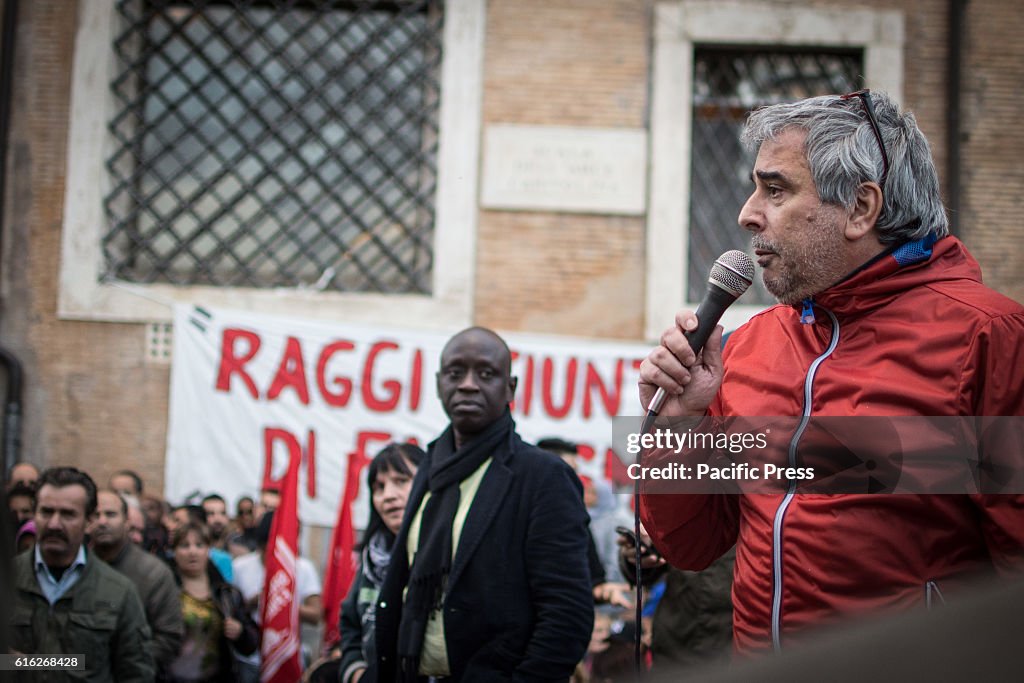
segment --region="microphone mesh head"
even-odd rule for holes
[[[754,272],[753,262],[747,254],[738,250],[731,250],[724,253],[714,262],[709,275],[708,282],[734,294],[737,298],[743,294],[752,283]]]

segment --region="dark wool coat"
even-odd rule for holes
[[[582,488],[576,473],[558,457],[526,443],[512,431],[508,451],[495,456],[483,478],[463,526],[442,604],[451,680],[469,682],[567,680],[587,648],[593,624],[593,601],[587,557],[588,516],[582,501]],[[391,565],[378,601],[376,638],[380,681],[394,681],[398,673],[397,645],[403,594],[410,573],[406,551],[408,528],[425,494],[429,454],[412,485],[407,512],[397,539]]]

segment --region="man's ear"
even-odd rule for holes
[[[855,241],[869,234],[874,229],[881,211],[883,202],[882,190],[878,184],[873,182],[865,182],[859,186],[853,207],[844,230],[844,235],[848,240]]]
[[[518,377],[512,375],[509,379],[509,403],[514,399],[515,393],[517,386],[518,381]]]

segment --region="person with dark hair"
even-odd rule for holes
[[[976,573],[1012,578],[1024,570],[1024,499],[1018,487],[996,496],[990,487],[1002,474],[956,485],[956,495],[934,495],[912,475],[900,481],[916,488],[894,496],[882,468],[925,448],[934,424],[917,418],[942,416],[965,426],[987,421],[994,430],[1014,421],[990,417],[1024,415],[1024,307],[983,285],[980,267],[961,241],[950,235],[931,149],[914,116],[883,93],[863,91],[765,106],[749,114],[742,138],[756,156],[751,174],[752,192],[739,213],[739,225],[749,232],[765,286],[779,302],[733,332],[723,352],[720,325],[696,355],[686,335],[699,326],[696,313],[682,309],[639,368],[641,405],[649,407],[659,389],[665,393],[660,415],[705,431],[742,416],[786,416],[790,423],[771,429],[769,450],[791,465],[782,487],[765,493],[655,492],[646,483],[640,509],[653,543],[673,566],[699,571],[736,544],[733,621],[737,651],[776,650],[808,638],[818,627],[866,613],[926,607],[955,598]],[[855,453],[867,475],[856,491],[820,487],[808,496],[793,477],[798,465],[830,466]],[[983,470],[1008,469],[1010,480],[1019,475],[1020,435],[1002,448],[977,448],[964,459],[981,458]],[[918,434],[880,434],[896,453],[861,451],[884,423],[896,425],[895,417],[918,428]],[[845,444],[822,433],[821,416],[846,418],[859,432]],[[690,467],[739,457],[720,448],[680,449]],[[645,466],[658,466],[677,456],[656,450],[642,454]]]
[[[185,630],[182,645],[168,668],[168,683],[229,682],[238,680],[238,661],[234,654],[250,655],[258,651],[259,643],[258,629],[245,606],[241,593],[224,579],[209,559],[210,538],[207,529],[201,524],[187,522],[176,529],[172,537],[175,576],[181,587],[180,608]]]
[[[226,549],[231,555],[233,559],[253,551],[257,548],[254,535],[256,522],[255,515],[255,502],[251,496],[243,496],[236,502],[236,515],[231,521],[229,532],[227,536]]]
[[[586,656],[581,664],[584,675],[582,679],[589,683],[610,683],[635,678],[634,650],[635,622],[625,620],[620,608],[604,605],[595,609],[595,622],[591,640]]]
[[[562,458],[574,471],[578,471],[578,444],[556,437],[548,437],[540,439],[536,442],[536,446],[541,449],[555,454]]]
[[[197,524],[207,526],[206,510],[201,506],[187,503],[172,507],[171,514],[174,524],[174,529],[171,529],[172,533],[180,526],[187,524]]]
[[[18,555],[15,562],[14,603],[9,616],[13,650],[25,654],[85,654],[82,681],[152,681],[154,675],[150,635],[141,601],[131,581],[85,550],[84,540],[87,525],[94,516],[97,505],[96,486],[89,475],[73,467],[55,467],[47,470],[40,476],[35,520],[39,535],[35,550]]]
[[[144,515],[143,539],[141,545],[145,551],[161,558],[170,559],[170,534],[164,522],[165,517],[169,517],[169,506],[162,498],[149,494],[144,494],[139,501]]]
[[[147,621],[152,632],[153,654],[158,680],[162,680],[172,659],[178,654],[184,632],[180,604],[180,591],[167,564],[147,553],[130,541],[128,523],[129,507],[123,495],[113,491],[98,491],[97,516],[90,529],[91,547],[97,556],[133,582],[143,603]]]
[[[204,506],[193,504],[183,504],[172,508],[171,516],[174,521],[174,527],[171,531],[171,536],[179,528],[187,524],[200,525],[208,528],[207,513]],[[210,544],[209,551],[210,558],[216,568],[229,583],[233,581],[233,561],[231,556],[227,551]]]
[[[108,484],[110,489],[123,495],[133,496],[137,499],[142,496],[144,488],[144,484],[140,475],[133,471],[128,469],[118,470],[118,471],[111,475]]]
[[[37,488],[38,481],[40,474],[39,470],[34,464],[27,462],[18,462],[11,467],[6,480],[6,489],[9,490],[18,484],[21,484]]]
[[[35,545],[36,529],[34,521],[36,502],[35,482],[29,483],[18,481],[10,489],[7,493],[7,505],[12,528],[16,530],[14,549],[16,555]]]
[[[594,615],[587,558],[587,518],[579,479],[567,464],[519,438],[509,409],[518,381],[511,373],[511,354],[503,339],[491,330],[474,326],[453,336],[443,348],[436,380],[438,396],[451,424],[430,446],[411,488],[407,512],[394,546],[391,562],[376,605],[377,676],[379,681],[415,681],[426,675],[449,681],[534,680],[568,680],[584,653],[590,638]]]
[[[11,517],[15,524],[15,528],[34,518],[36,501],[36,489],[34,484],[27,484],[23,482],[17,482],[7,493],[7,504]]]
[[[253,498],[249,496],[241,496],[236,503],[236,513],[235,522],[238,529],[243,531],[254,527],[256,522],[255,513],[255,502]]]
[[[375,661],[375,607],[378,594],[389,565],[395,539],[403,521],[412,481],[425,454],[419,447],[406,443],[392,443],[385,447],[369,464],[366,479],[368,488],[371,492],[369,519],[360,548],[360,560],[356,576],[342,605],[340,614],[341,656],[340,665],[341,683],[357,683],[362,677],[370,663]]]
[[[211,540],[211,546],[227,551],[227,541],[230,524],[230,520],[227,514],[226,502],[222,496],[214,493],[204,497],[200,503],[205,513],[207,526],[210,532]]]
[[[259,499],[259,505],[257,509],[257,517],[261,517],[268,512],[274,512],[280,504],[281,496],[280,488],[276,486],[268,486],[261,489]]]

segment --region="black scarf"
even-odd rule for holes
[[[427,486],[431,496],[423,510],[416,553],[410,572],[399,630],[398,653],[401,663],[401,677],[412,682],[418,678],[419,661],[426,625],[431,613],[440,607],[452,560],[452,529],[460,498],[459,484],[478,469],[488,458],[508,450],[510,436],[515,427],[510,413],[507,408],[503,415],[458,450],[454,446],[454,434],[450,425],[442,435],[428,447],[428,455],[424,464],[428,469]]]

